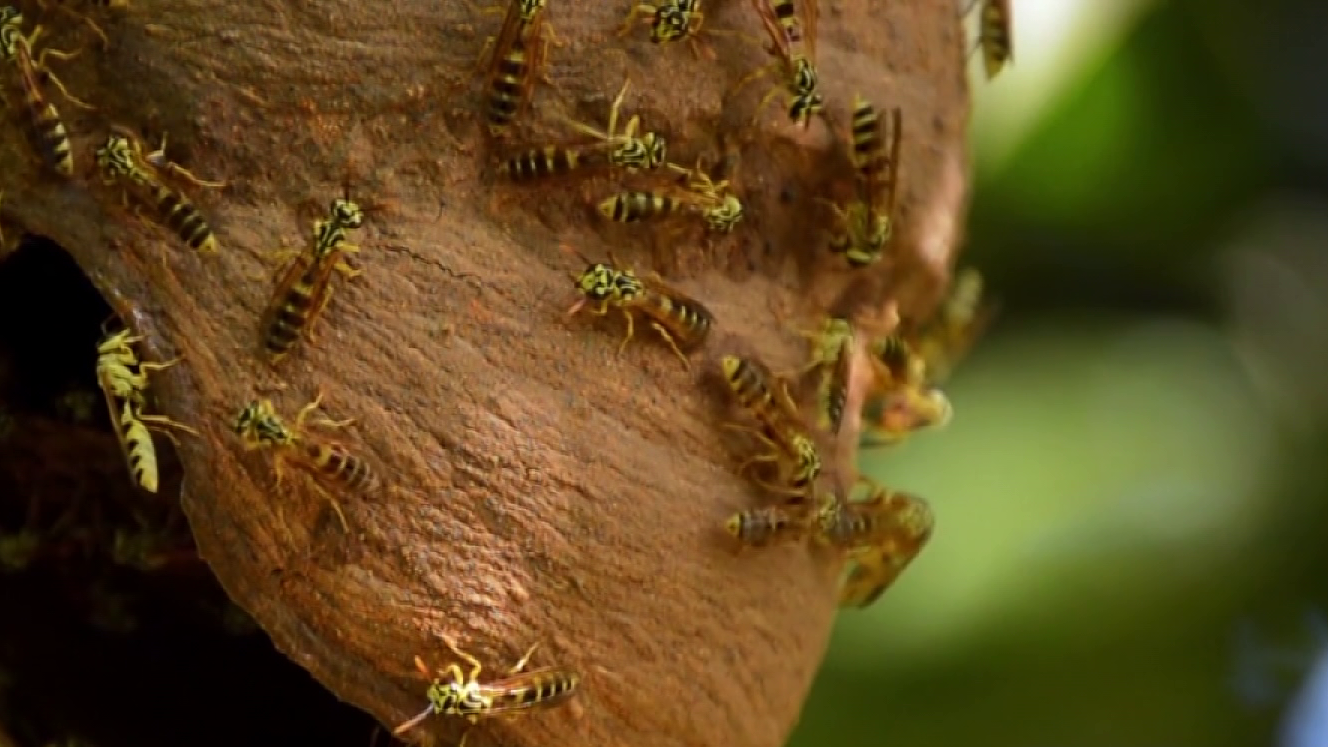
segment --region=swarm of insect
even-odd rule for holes
[[[613,168],[632,173],[644,169],[654,169],[666,162],[667,146],[664,138],[653,132],[637,133],[641,126],[639,116],[633,115],[621,131],[617,129],[620,108],[630,84],[628,79],[611,104],[606,131],[601,131],[589,125],[570,119],[566,120],[573,129],[600,142],[591,146],[567,145],[551,145],[526,151],[501,162],[498,167],[499,175],[517,182],[580,172],[593,168]]]
[[[128,133],[123,131],[110,136],[107,141],[96,153],[97,166],[101,170],[103,181],[108,184],[120,184],[131,195],[150,210],[190,248],[200,252],[213,252],[217,250],[217,243],[211,228],[192,202],[177,189],[167,184],[163,176],[167,174],[200,187],[217,188],[225,186],[225,182],[200,180],[185,168],[168,160],[165,155],[165,136],[157,150],[144,154],[138,140]]]
[[[169,428],[199,435],[195,429],[162,416],[145,414],[147,379],[147,372],[163,370],[180,363],[181,357],[158,363],[140,361],[132,345],[143,340],[126,329],[105,335],[99,344],[96,372],[111,417],[112,425],[126,458],[129,470],[136,483],[146,491],[155,493],[159,485],[156,451],[149,428],[174,438]]]
[[[771,41],[766,51],[776,58],[774,62],[747,75],[734,86],[734,91],[754,80],[773,74],[781,76],[781,86],[773,88],[759,103],[753,121],[757,122],[765,108],[782,90],[787,96],[787,113],[793,123],[804,128],[809,126],[811,118],[823,110],[824,101],[818,87],[818,78],[815,66],[816,53],[817,0],[795,0],[802,3],[803,13],[800,22],[794,0],[751,0]]]
[[[812,487],[822,468],[820,453],[804,424],[798,408],[790,395],[787,382],[777,377],[763,364],[753,359],[727,355],[720,360],[723,377],[740,409],[756,422],[757,426],[726,422],[725,427],[752,435],[765,450],[749,458],[739,466],[739,473],[745,475],[759,465],[773,466],[775,474],[773,481],[752,475],[753,482],[770,492],[802,500],[809,498]]]
[[[332,200],[326,219],[315,221],[308,248],[295,256],[280,273],[275,289],[263,316],[260,327],[260,342],[262,351],[274,365],[285,357],[301,337],[312,340],[314,325],[331,299],[331,281],[334,271],[339,272],[348,279],[359,275],[363,272],[353,268],[342,259],[346,254],[359,251],[359,247],[346,241],[348,231],[362,226],[364,214],[359,205],[351,201],[347,192],[346,196]]]
[[[498,35],[487,38],[477,65],[484,73],[484,117],[489,133],[494,136],[502,136],[508,132],[517,115],[527,109],[530,104],[534,78],[543,68],[548,46],[553,40],[552,28],[545,25],[543,17],[546,0],[511,0]]]
[[[980,4],[977,42],[973,50],[981,49],[986,77],[990,80],[1000,73],[1006,65],[1012,62],[1012,0],[970,0],[964,11],[965,16]]]
[[[889,110],[890,127],[884,126],[878,112],[872,104],[860,96],[855,96],[851,128],[850,158],[854,171],[855,198],[845,208],[829,202],[840,226],[840,232],[831,239],[830,247],[833,252],[843,255],[851,267],[865,267],[879,261],[892,236],[902,127],[901,111],[897,107]]]
[[[91,105],[71,95],[60,80],[50,71],[45,62],[47,56],[67,61],[79,53],[46,48],[34,60],[33,49],[44,30],[38,25],[25,37],[22,28],[24,17],[17,7],[3,5],[0,9],[0,57],[13,68],[13,79],[21,91],[23,103],[28,115],[28,128],[36,149],[45,164],[61,176],[72,176],[74,170],[73,157],[67,130],[56,107],[46,97],[41,84],[50,82],[71,105],[90,110]]]
[[[366,461],[353,453],[344,445],[308,432],[305,426],[309,416],[321,405],[322,397],[320,392],[314,400],[300,410],[291,428],[275,412],[270,400],[253,400],[241,410],[234,421],[233,429],[241,438],[246,450],[267,449],[273,451],[273,466],[279,490],[284,483],[284,467],[288,462],[315,479],[315,487],[331,505],[344,529],[349,532],[349,525],[338,501],[317,482],[362,495],[377,493],[381,482]],[[319,419],[309,424],[330,428],[344,427],[354,422],[350,419],[338,421]]]
[[[465,673],[459,664],[451,664],[436,674],[417,655],[415,665],[424,676],[433,679],[426,693],[429,704],[425,710],[395,727],[392,735],[400,735],[434,715],[460,716],[473,724],[484,718],[516,715],[560,705],[575,696],[581,677],[574,671],[552,667],[524,670],[536,647],[532,646],[520,660],[510,669],[505,677],[485,683],[478,681],[483,667],[476,658],[459,649],[452,639],[444,637],[444,642],[453,653],[471,668]],[[469,728],[459,742],[458,747],[463,747],[469,734]]]
[[[610,308],[619,308],[627,324],[625,337],[619,348],[620,354],[634,335],[636,314],[642,316],[673,351],[689,370],[691,365],[686,354],[703,345],[716,321],[713,314],[700,302],[667,285],[654,274],[640,278],[630,269],[620,269],[616,258],[610,253],[610,263],[594,263],[582,258],[588,265],[580,274],[572,273],[571,277],[581,298],[567,311],[569,317],[588,307],[591,313],[602,316],[607,314]]]

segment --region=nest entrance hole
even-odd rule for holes
[[[124,747],[296,744],[367,747],[374,725],[372,718],[334,698],[297,666],[273,649],[265,634],[227,599],[205,565],[198,561],[178,501],[181,471],[168,438],[156,439],[162,483],[156,496],[138,489],[128,474],[95,375],[96,346],[112,310],[63,248],[41,236],[25,235],[0,261],[0,743],[22,747]]]

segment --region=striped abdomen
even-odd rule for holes
[[[731,516],[725,523],[726,531],[744,545],[752,547],[764,547],[776,542],[795,539],[802,528],[800,524],[794,520],[790,512],[779,506],[767,506],[739,512]]]
[[[857,547],[869,542],[880,530],[883,523],[880,516],[862,511],[853,511],[853,505],[842,506],[831,514],[820,517],[818,529],[822,538],[829,544],[846,549]]]
[[[28,111],[35,141],[35,146],[40,156],[53,170],[64,176],[71,176],[73,172],[73,158],[68,133],[56,107],[45,98],[39,86],[36,73],[26,47],[26,42],[6,40],[7,44],[16,44],[14,62],[18,68],[23,91],[24,105]]]
[[[136,483],[149,492],[155,493],[158,488],[158,472],[154,445],[148,429],[137,417],[131,404],[127,402],[123,405],[118,424],[123,435],[124,449],[129,470]]]
[[[841,342],[834,359],[834,365],[824,375],[821,395],[829,432],[836,435],[839,431],[845,413],[851,380],[851,370],[852,360],[851,349],[852,337],[845,337]]]
[[[979,42],[983,51],[985,73],[989,79],[995,77],[1012,57],[1012,46],[1010,16],[1008,4],[1008,0],[984,0],[981,12]]]
[[[64,176],[71,176],[74,169],[72,151],[67,131],[54,105],[43,101],[39,97],[28,95],[25,99],[31,115],[39,153],[46,163],[58,173]]]
[[[892,334],[876,342],[873,347],[873,354],[884,366],[891,376],[893,383],[900,384],[911,381],[913,377],[916,357],[911,345],[900,335]]]
[[[306,271],[299,277],[274,304],[270,311],[263,337],[263,349],[274,362],[288,353],[306,329],[311,315],[318,303],[316,296],[317,278]]]
[[[788,483],[790,487],[801,489],[810,485],[819,475],[822,468],[822,462],[818,451],[812,440],[800,433],[792,436],[791,441],[786,446],[789,454],[792,458],[792,468],[788,477]],[[766,427],[767,436],[778,443],[778,434]]]
[[[769,384],[769,371],[749,360],[735,356],[725,356],[721,363],[726,380],[740,406],[758,415],[769,412],[774,406],[774,396]]]
[[[519,31],[508,52],[498,62],[489,86],[485,109],[486,122],[492,134],[500,134],[506,130],[524,104],[529,92],[528,78],[532,62],[527,51],[526,34]]]
[[[681,206],[681,202],[671,197],[643,191],[625,191],[617,194],[601,202],[598,209],[606,217],[616,222],[631,223],[666,215],[677,211]]]
[[[480,686],[491,699],[492,712],[507,712],[537,707],[554,706],[570,698],[579,686],[580,676],[573,671],[549,670],[517,674],[490,688]]]
[[[888,166],[888,156],[886,152],[879,114],[871,103],[858,96],[854,103],[851,125],[852,149],[853,164],[857,171],[865,177],[870,178],[885,171]]]
[[[585,161],[580,152],[574,149],[557,146],[548,146],[541,149],[531,150],[511,158],[500,164],[497,171],[500,175],[517,182],[570,173],[584,165]]]
[[[192,249],[202,252],[216,251],[216,240],[209,226],[197,209],[188,199],[174,190],[160,183],[152,183],[148,185],[152,193],[152,203],[159,216],[172,231]]]
[[[653,293],[650,298],[652,302],[643,307],[651,318],[666,329],[682,350],[693,349],[704,343],[714,323],[714,315],[699,302],[689,299],[678,299],[659,293]]]
[[[371,493],[376,491],[379,485],[378,479],[364,460],[354,455],[342,444],[312,440],[305,443],[303,447],[312,468],[325,478],[358,493]]]

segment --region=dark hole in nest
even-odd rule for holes
[[[96,344],[111,310],[66,252],[47,239],[29,236],[0,263],[0,726],[21,747],[65,746],[70,738],[98,747],[169,745],[304,744],[368,746],[374,723],[368,716],[337,700],[274,648],[246,615],[230,604],[205,566],[197,560],[177,499],[182,477],[168,439],[155,438],[161,469],[161,490],[154,496],[135,487],[126,467],[95,377]]]

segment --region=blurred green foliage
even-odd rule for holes
[[[1328,471],[1322,466],[1328,403],[1312,395],[1328,351],[1280,331],[1277,320],[1302,320],[1309,330],[1328,326],[1328,305],[1298,301],[1285,283],[1304,284],[1304,298],[1328,298],[1328,264],[1307,263],[1328,227],[1328,111],[1308,113],[1295,132],[1320,137],[1325,152],[1287,159],[1307,146],[1276,120],[1304,91],[1323,91],[1315,68],[1300,69],[1301,87],[1278,65],[1302,59],[1305,51],[1270,38],[1278,28],[1299,28],[1314,13],[1310,3],[1264,2],[1257,13],[1236,0],[1150,2],[1102,57],[1087,60],[998,166],[985,159],[980,130],[969,240],[960,261],[981,268],[1003,314],[950,383],[957,417],[945,431],[919,434],[901,448],[863,455],[862,468],[883,482],[927,496],[937,511],[937,534],[918,560],[872,609],[843,612],[792,747],[978,745],[986,747],[1146,747],[1274,744],[1285,706],[1325,642],[1305,632],[1324,613]],[[1017,63],[993,83],[972,73],[985,105],[999,105],[1000,87],[1016,85],[1044,39],[1021,35],[1020,12],[1039,13],[1037,0],[1015,0]],[[1284,285],[1273,286],[1238,268],[1271,264]],[[1282,203],[1309,205],[1288,219]]]

